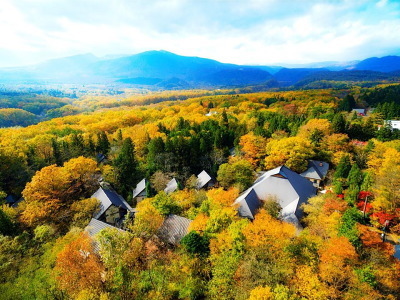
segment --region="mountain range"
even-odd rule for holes
[[[210,87],[236,87],[252,85],[265,85],[269,87],[304,86],[317,81],[389,81],[400,80],[400,56],[373,57],[360,61],[315,63],[307,65],[293,67],[269,66],[248,66],[222,63],[215,60],[197,57],[182,56],[166,51],[148,51],[139,54],[122,56],[109,56],[102,58],[97,57],[91,54],[85,54],[50,60],[33,66],[10,68],[0,68],[0,83],[26,84],[41,83],[112,84],[152,87],[159,89],[166,89]]]

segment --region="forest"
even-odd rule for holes
[[[346,84],[332,88],[317,86],[306,89],[278,91],[230,90],[198,90],[155,92],[130,90],[96,93],[71,91],[38,93],[30,96],[0,91],[0,239],[0,299],[252,299],[290,300],[313,299],[400,299],[400,261],[393,255],[400,236],[400,130],[392,129],[387,121],[400,119],[400,84],[384,84],[373,87]],[[256,180],[260,173],[283,165],[298,173],[306,171],[309,159],[329,163],[329,171],[318,192],[303,205],[302,231],[281,220],[279,204],[273,199],[265,200],[253,220],[240,217],[233,203]],[[104,183],[124,198],[135,211],[134,216],[125,218],[122,227],[102,229],[92,240],[85,229],[100,207],[99,200],[90,196]],[[179,244],[172,245],[156,237],[159,229],[171,213],[191,220],[188,231]],[[196,175],[204,170],[216,180],[216,185],[207,189],[196,189]],[[145,177],[147,197],[140,202],[133,198],[132,191]],[[178,181],[178,190],[165,194],[164,187],[173,177]],[[366,109],[364,114],[352,109]]]

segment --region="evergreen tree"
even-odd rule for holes
[[[58,165],[56,166],[61,166],[63,162],[61,152],[58,144],[56,140],[53,138],[51,142],[52,142],[52,146],[53,152],[54,162]]]
[[[355,186],[359,187],[359,186],[361,183],[363,178],[362,173],[360,169],[356,163],[354,163],[351,168],[347,178],[349,187],[350,186]]]
[[[92,135],[89,135],[88,141],[86,147],[87,156],[95,156],[96,148],[95,143],[94,143]]]
[[[165,144],[162,138],[161,137],[157,137],[153,139],[148,143],[147,148],[148,153],[146,158],[147,160],[147,172],[151,174],[160,169],[160,165],[157,158],[163,153],[165,152]]]
[[[336,113],[332,121],[332,126],[333,130],[337,133],[344,133],[346,130],[346,121],[343,115],[344,114],[339,113],[337,115]]]
[[[347,178],[350,170],[351,168],[350,159],[348,155],[344,155],[340,160],[338,165],[334,174],[334,179],[345,178]]]
[[[107,136],[105,132],[101,132],[97,134],[97,141],[96,148],[97,152],[101,153],[105,155],[108,155],[110,148],[110,143]]]
[[[120,151],[118,155],[114,161],[114,166],[116,170],[117,180],[121,193],[126,197],[130,192],[136,182],[139,178],[137,170],[137,162],[134,156],[134,146],[132,141],[130,138],[126,138],[123,143]]]
[[[349,94],[348,94],[339,102],[338,109],[340,111],[346,111],[350,112],[355,106],[355,100],[353,96]]]

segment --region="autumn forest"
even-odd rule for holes
[[[252,299],[290,300],[311,299],[400,299],[400,261],[394,256],[400,233],[400,131],[387,121],[400,119],[400,84],[392,83],[371,86],[346,81],[343,86],[257,91],[256,87],[241,88],[152,91],[136,89],[92,88],[0,89],[0,266],[0,299]],[[264,172],[284,165],[298,175],[306,171],[310,161],[326,162],[330,166],[315,194],[299,207],[304,213],[300,220],[301,228],[283,220],[279,203],[273,196],[263,199],[253,219],[241,217],[234,203]],[[88,233],[88,223],[101,210],[102,202],[92,196],[102,186],[120,195],[132,209],[116,226],[109,226],[93,236]],[[182,217],[190,224],[179,243],[169,243],[159,236],[160,229],[171,215]],[[212,186],[199,188],[197,177],[203,170],[215,181]],[[146,182],[144,199],[135,198],[133,192],[143,178]],[[178,187],[172,192],[165,192],[165,186],[174,177]]]

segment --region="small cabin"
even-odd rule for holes
[[[197,189],[205,189],[213,187],[215,184],[215,180],[204,170],[199,174],[197,176]]]
[[[112,189],[100,187],[91,197],[98,199],[100,203],[100,210],[92,217],[95,219],[116,227],[121,227],[125,218],[128,213],[134,213],[135,211],[123,198]]]
[[[147,181],[146,179],[142,179],[136,186],[136,187],[133,191],[133,200],[134,200],[138,203],[147,197],[146,187]]]
[[[168,194],[172,193],[177,190],[178,190],[178,183],[176,179],[174,178],[170,180],[167,184],[166,188],[164,190],[165,193]]]
[[[321,182],[325,179],[326,176],[329,169],[329,164],[325,162],[321,161],[311,160],[308,163],[307,170],[300,174],[302,176],[307,179],[311,181],[316,188],[320,187]]]

